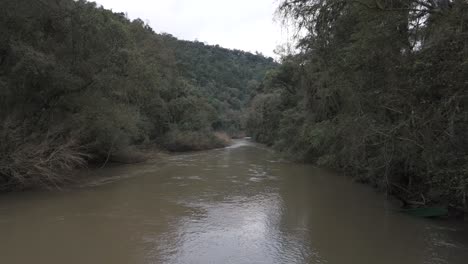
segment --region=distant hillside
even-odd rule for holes
[[[196,42],[179,40],[169,35],[162,35],[168,45],[173,48],[177,66],[180,76],[184,76],[195,88],[198,93],[209,100],[211,105],[215,107],[220,116],[219,120],[215,124],[215,128],[235,133],[243,129],[240,118],[243,110],[264,77],[267,71],[271,70],[279,66],[272,58],[268,58],[261,55],[243,51],[226,49],[218,46],[206,45],[201,42]]]

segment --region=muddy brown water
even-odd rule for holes
[[[0,195],[0,264],[31,263],[58,264],[71,263],[111,263],[115,264],[150,263],[279,263],[396,264],[441,263],[468,264],[468,233],[465,223],[419,219],[399,213],[392,202],[370,188],[354,183],[348,178],[329,174],[309,166],[281,161],[271,150],[245,140],[239,140],[230,148],[170,156],[157,163],[115,167],[84,172],[94,179],[80,186],[54,192],[34,192]]]

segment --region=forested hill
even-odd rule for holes
[[[299,54],[284,57],[281,67],[267,75],[252,103],[248,121],[250,133],[256,140],[272,145],[298,159],[328,167],[338,168],[364,182],[368,182],[398,196],[410,204],[423,206],[440,205],[468,208],[468,4],[467,0],[409,1],[386,1],[364,0],[356,1],[334,0],[282,0],[278,12],[300,31],[298,42]]]
[[[239,121],[245,107],[262,81],[267,71],[275,68],[279,65],[270,58],[266,58],[260,54],[254,54],[238,50],[231,50],[216,46],[207,45],[201,42],[183,41],[177,39],[169,35],[163,35],[169,46],[174,48],[177,66],[179,70],[179,74],[191,82],[203,96],[205,96],[221,115],[219,120],[214,124],[214,128],[235,134],[244,129]]]
[[[202,149],[224,145],[223,139],[215,136],[214,132],[240,133],[243,129],[242,110],[252,92],[267,71],[277,66],[273,60],[262,55],[210,46],[199,42],[182,41],[166,34],[157,34],[141,20],[129,20],[124,14],[114,13],[83,0],[2,0],[0,7],[0,189],[9,190],[41,184],[56,184],[63,180],[60,172],[82,165],[91,160],[105,161],[115,153],[127,149],[129,145],[152,143],[173,150]]]

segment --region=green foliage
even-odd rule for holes
[[[44,157],[53,152],[66,139],[72,138],[73,146],[83,150],[87,159],[104,160],[130,145],[155,141],[168,146],[174,141],[187,145],[193,140],[200,143],[194,149],[221,146],[212,135],[215,130],[225,130],[236,134],[244,128],[240,116],[248,97],[266,71],[276,66],[272,59],[250,53],[225,49],[196,42],[181,41],[167,34],[157,34],[141,20],[130,21],[124,14],[114,13],[84,0],[5,0],[0,3],[0,123],[12,123],[0,129],[3,134],[15,133],[17,127],[22,127],[22,133],[17,142],[23,138],[28,146],[36,146],[43,150],[37,157]],[[60,131],[60,139],[51,144],[43,144],[48,131]],[[8,157],[14,154],[16,148],[2,148],[0,164],[8,163]],[[0,171],[0,176],[7,181],[23,173],[5,169]],[[1,137],[0,144],[16,146],[21,150],[23,145],[11,142],[11,137]],[[42,179],[34,182],[46,182],[47,173],[38,173]],[[26,164],[32,156],[20,155]],[[53,174],[56,166],[51,162],[49,171]],[[63,155],[77,162],[76,155]],[[166,145],[163,139],[171,141]],[[8,188],[16,188],[13,183]]]
[[[230,50],[222,48],[218,46],[210,46],[200,42],[181,41],[176,39],[170,35],[164,35],[165,41],[169,46],[174,47],[175,53],[175,57],[180,73],[185,76],[199,96],[206,98],[219,114],[214,121],[214,129],[218,130],[227,131],[232,134],[237,134],[245,129],[243,124],[242,115],[243,110],[251,96],[266,72],[277,66],[273,59],[238,50]]]
[[[466,1],[400,1],[286,0],[281,3],[279,11],[288,20],[294,22],[301,32],[298,42],[299,54],[283,58],[282,66],[265,77],[257,96],[252,100],[249,115],[249,131],[256,139],[269,144],[299,159],[341,169],[363,181],[368,182],[406,199],[424,203],[442,203],[457,206],[466,206],[468,141],[466,135],[468,128],[468,96],[466,86],[468,82],[467,62],[468,58],[468,5]]]

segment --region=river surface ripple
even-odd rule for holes
[[[273,264],[277,263],[384,264],[468,264],[468,236],[466,224],[413,218],[398,212],[396,207],[383,195],[366,186],[353,183],[351,179],[324,172],[309,165],[291,163],[281,160],[269,149],[245,140],[238,140],[232,147],[209,151],[172,155],[157,163],[123,166],[83,172],[83,176],[94,179],[81,186],[55,192],[32,192],[0,195],[0,263],[42,263],[46,264],[97,263],[129,264],[134,263],[243,263],[247,264],[262,263]]]

